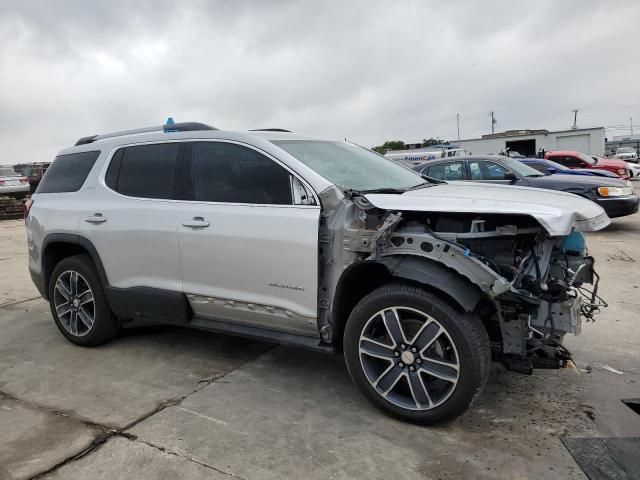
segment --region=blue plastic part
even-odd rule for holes
[[[467,248],[464,253],[465,256],[469,256],[471,252],[470,249]]]
[[[177,132],[177,130],[173,129],[170,128],[175,125],[175,122],[173,118],[169,116],[164,126],[163,127],[163,132],[166,133],[173,132]]]
[[[565,252],[575,252],[580,254],[584,254],[586,249],[586,243],[584,235],[580,232],[573,230],[564,240],[562,247]]]

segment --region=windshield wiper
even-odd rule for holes
[[[435,185],[444,184],[448,183],[446,181],[434,178],[424,174],[420,174],[420,176],[427,181],[417,185],[416,185],[408,189],[407,191],[409,191],[417,189],[429,187]]]
[[[345,190],[345,194],[349,196],[358,195],[379,193],[380,194],[400,194],[405,193],[406,190],[402,189],[383,187],[384,188],[368,189],[363,190],[349,189]]]

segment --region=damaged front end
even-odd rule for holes
[[[357,261],[373,262],[384,265],[392,276],[418,282],[431,287],[452,298],[463,310],[478,315],[488,331],[494,353],[509,369],[530,374],[534,368],[558,368],[566,365],[572,356],[561,343],[567,333],[580,334],[582,320],[591,321],[606,303],[598,296],[598,276],[594,268],[594,259],[588,255],[582,233],[573,229],[569,235],[552,236],[532,217],[525,214],[395,211],[375,207],[361,195],[344,200],[342,207],[335,210],[325,234],[325,240],[331,239],[335,258],[341,256],[341,268]],[[341,238],[335,242],[338,231]],[[325,328],[332,328],[329,321]]]
[[[576,231],[565,237],[551,237],[531,219],[525,217],[494,215],[436,215],[391,213],[382,228],[377,231],[372,259],[379,259],[394,268],[395,263],[388,260],[408,255],[422,257],[445,266],[475,285],[483,294],[474,309],[481,317],[490,334],[494,348],[508,368],[530,374],[533,368],[557,368],[565,365],[572,356],[562,345],[563,337],[568,333],[579,334],[583,317],[588,322],[607,304],[597,295],[599,278],[594,268],[594,258],[587,255],[583,234]],[[450,292],[452,297],[465,296],[463,292]]]

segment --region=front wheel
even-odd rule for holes
[[[407,284],[389,284],[374,290],[360,301],[352,312],[345,327],[344,352],[348,370],[354,382],[373,405],[397,418],[419,424],[433,424],[452,419],[464,412],[483,388],[489,373],[491,353],[487,333],[477,317],[462,313],[429,291]]]

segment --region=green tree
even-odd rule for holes
[[[405,142],[398,140],[391,141],[385,141],[383,145],[374,147],[371,149],[381,154],[385,154],[389,150],[401,150],[406,148]]]

